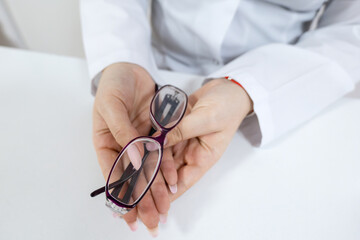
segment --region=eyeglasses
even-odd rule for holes
[[[156,92],[150,104],[150,118],[153,126],[148,136],[137,137],[131,141],[121,150],[114,163],[111,169],[105,186],[96,190],[89,195],[93,197],[105,192],[106,196],[106,205],[114,211],[122,215],[127,213],[139,203],[149,189],[155,178],[159,170],[162,161],[164,140],[168,132],[172,130],[181,120],[185,113],[188,101],[188,97],[182,90],[170,85],[165,85]],[[160,131],[160,135],[155,137],[151,137],[156,131]],[[138,162],[135,168],[132,163]]]

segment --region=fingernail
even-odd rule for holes
[[[170,188],[171,193],[175,194],[177,191],[177,184],[173,185],[169,185],[169,190]]]
[[[167,136],[166,138],[165,136],[164,145],[166,146],[168,142]]]
[[[164,224],[167,222],[167,214],[161,214],[159,215],[160,219],[160,221],[163,225]]]
[[[141,164],[141,156],[139,151],[135,145],[130,145],[127,150],[127,153],[131,161],[131,162],[136,170],[138,170],[140,168]]]
[[[138,226],[138,224],[136,220],[135,222],[129,223],[128,224],[131,230],[131,231],[135,232],[137,230]]]
[[[159,148],[157,144],[152,142],[148,142],[150,143],[146,143],[146,146],[147,150],[152,151],[158,150]]]
[[[159,234],[158,227],[152,229],[148,229],[148,230],[152,237],[154,237],[154,238],[158,236]]]

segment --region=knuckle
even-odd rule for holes
[[[123,130],[120,128],[118,128],[114,130],[113,137],[115,138],[116,142],[120,144],[120,145],[123,134]],[[120,146],[123,147],[125,146]]]
[[[153,205],[150,201],[146,201],[144,198],[138,205],[139,210],[141,213],[146,215],[147,214],[151,213],[153,210]]]
[[[174,169],[174,166],[172,162],[169,161],[171,160],[166,160],[164,161],[163,161],[161,165],[161,169],[163,174],[166,175]]]
[[[157,197],[155,198],[162,198],[160,199],[168,198],[168,196],[165,185],[163,184],[165,183],[153,183],[152,187],[151,185],[151,189],[152,193]]]
[[[183,135],[181,129],[179,127],[175,127],[172,132],[173,132],[172,137],[173,135],[173,139],[172,139],[174,143],[180,142],[183,141]]]
[[[162,169],[163,174],[165,179],[168,184],[172,185],[176,184],[176,171],[174,167],[166,166],[165,168],[165,165]]]

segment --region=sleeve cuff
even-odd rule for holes
[[[218,78],[222,78],[228,76],[239,82],[247,92],[252,100],[254,105],[253,107],[258,121],[253,121],[248,126],[262,132],[254,134],[255,138],[252,139],[251,143],[257,146],[264,146],[305,122],[309,120],[328,106],[349,92],[354,88],[354,83],[350,76],[342,67],[332,60],[324,57],[317,53],[294,46],[279,44],[270,44],[254,50],[234,60],[213,74],[209,75],[207,79]]]

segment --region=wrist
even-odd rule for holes
[[[239,99],[238,101],[239,101],[241,105],[242,113],[244,116],[244,118],[250,114],[253,113],[253,102],[251,98],[244,87],[237,81],[233,79],[228,77],[221,78],[223,82],[228,84],[228,86],[234,88],[234,91],[238,92],[236,94]]]

